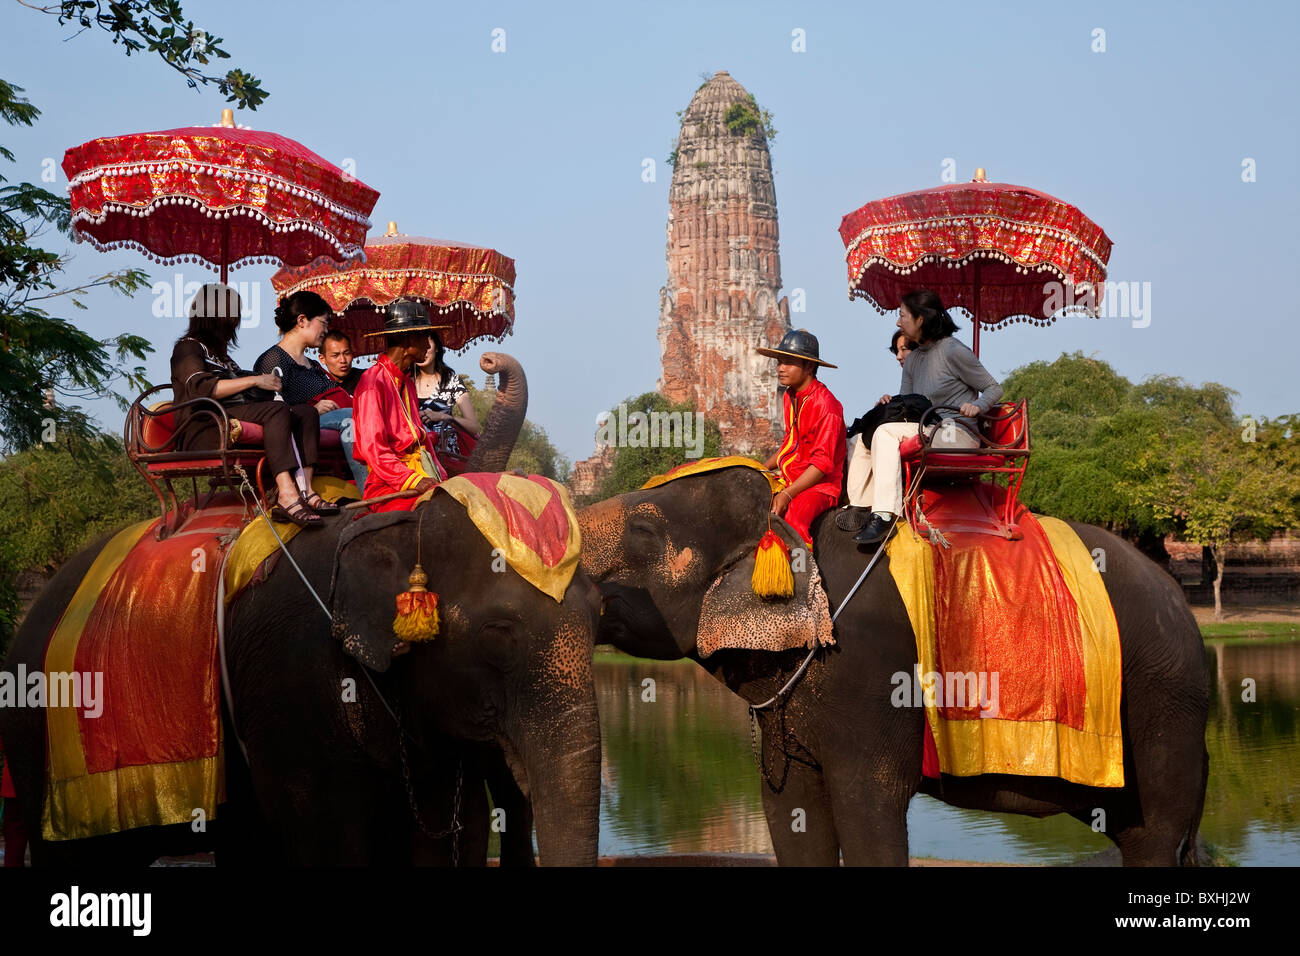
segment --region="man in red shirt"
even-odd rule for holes
[[[384,331],[368,335],[385,335],[386,351],[361,376],[354,393],[354,456],[368,467],[364,501],[405,490],[429,491],[446,477],[435,453],[435,441],[421,423],[413,382],[407,373],[413,364],[423,358],[430,346],[429,330],[446,326],[432,326],[426,307],[412,300],[399,300],[388,307]],[[371,505],[374,512],[412,508],[416,495]]]
[[[771,510],[794,527],[811,548],[810,525],[816,517],[836,505],[840,496],[846,451],[845,428],[842,405],[817,377],[818,366],[838,367],[820,359],[818,342],[815,336],[803,329],[789,331],[776,349],[759,348],[758,353],[779,359],[778,380],[785,389],[783,404],[784,439],[779,449],[764,464],[769,470],[778,469],[788,487],[774,495]]]

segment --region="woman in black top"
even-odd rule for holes
[[[339,431],[342,445],[359,493],[363,493],[366,470],[353,456],[352,411],[350,399],[321,365],[306,358],[305,349],[320,348],[328,329],[332,310],[321,296],[305,289],[287,297],[275,308],[275,323],[282,333],[280,341],[260,355],[255,365],[256,372],[278,375],[283,383],[282,395],[287,403],[312,405],[320,416],[320,428]],[[313,493],[308,500],[314,508],[319,508],[323,500]],[[335,397],[323,397],[332,390]]]
[[[261,425],[268,464],[275,477],[278,503],[271,515],[302,526],[321,526],[321,518],[303,499],[294,477],[300,463],[293,446],[295,439],[301,454],[301,466],[309,488],[316,457],[319,429],[317,411],[309,405],[291,405],[281,401],[250,401],[256,390],[280,393],[281,381],[273,374],[249,374],[240,370],[229,356],[229,346],[236,344],[242,306],[238,293],[226,284],[212,283],[203,286],[190,306],[188,331],[175,345],[170,363],[175,404],[203,397],[221,402],[230,418]],[[211,416],[196,414],[193,405],[176,411],[177,447],[186,450],[219,447],[221,440]]]

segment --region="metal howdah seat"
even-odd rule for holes
[[[952,406],[934,406],[923,415],[920,425],[923,433],[905,440],[899,445],[904,475],[906,517],[913,527],[925,527],[925,489],[941,483],[980,483],[978,499],[986,520],[952,530],[984,531],[1012,538],[1020,538],[1015,519],[1018,508],[1018,497],[1030,453],[1028,399],[997,404],[987,413],[977,415],[978,433],[962,421],[953,421],[952,426],[976,437],[980,444],[973,448],[932,448],[932,438],[924,435],[924,427],[941,422],[941,411],[960,411]]]
[[[157,538],[165,538],[183,523],[192,512],[203,507],[217,488],[238,488],[242,480],[235,468],[241,468],[255,481],[258,495],[268,501],[264,465],[266,461],[261,425],[230,418],[221,402],[208,398],[197,398],[177,405],[170,400],[172,384],[154,386],[140,395],[128,409],[123,436],[128,457],[158,498],[161,518]],[[222,438],[218,448],[179,450],[175,430],[175,410],[189,406],[195,420],[208,419]],[[317,471],[351,479],[337,430],[321,430]],[[173,482],[189,478],[192,492],[185,500],[179,499]],[[201,498],[198,486],[198,478],[209,478],[209,490]]]

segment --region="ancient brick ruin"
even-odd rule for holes
[[[724,70],[701,85],[682,116],[669,195],[667,235],[667,282],[660,292],[659,338],[663,371],[656,388],[672,402],[690,401],[720,428],[723,454],[739,453],[764,457],[776,448],[781,432],[775,361],[756,354],[756,347],[777,345],[790,326],[787,300],[779,297],[781,284],[776,200],[766,133],[754,98]],[[574,497],[587,500],[596,494],[614,459],[609,449],[598,448],[591,458],[575,462],[569,486]]]
[[[724,70],[701,85],[683,115],[671,185],[667,237],[668,281],[661,291],[659,331],[663,370],[657,389],[671,401],[693,400],[697,409],[720,426],[724,453],[767,455],[781,436],[775,361],[755,354],[755,347],[776,345],[790,326],[787,301],[779,296],[781,284],[776,201],[766,134],[752,96]]]

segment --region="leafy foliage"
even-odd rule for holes
[[[1032,455],[1022,496],[1033,509],[1060,517],[1104,525],[1130,536],[1178,532],[1187,540],[1214,548],[1241,536],[1261,537],[1300,525],[1300,442],[1288,437],[1295,416],[1243,426],[1233,411],[1234,391],[1214,382],[1195,387],[1173,376],[1154,376],[1135,386],[1104,362],[1075,353],[1018,368],[1003,384],[1007,398],[1030,398]]]
[[[730,133],[737,136],[761,133],[770,142],[774,141],[778,131],[773,127],[772,114],[767,110],[760,108],[752,96],[748,100],[734,103],[728,109],[723,119]]]
[[[50,573],[96,538],[125,524],[157,513],[156,498],[128,460],[120,443],[110,436],[97,435],[87,440],[71,437],[57,444],[40,445],[0,461],[0,652],[13,630],[19,604],[13,583],[20,572],[34,570]]]
[[[257,78],[237,68],[222,75],[206,74],[199,69],[215,59],[228,59],[231,55],[222,48],[223,38],[209,35],[185,17],[178,0],[65,0],[57,5],[31,8],[57,16],[60,25],[75,23],[85,30],[101,28],[112,36],[114,44],[122,44],[128,57],[135,52],[155,53],[168,65],[185,77],[189,88],[212,84],[238,108],[256,109],[268,96]]]
[[[71,216],[67,199],[28,183],[12,185],[0,174],[0,453],[7,453],[67,435],[78,440],[67,447],[80,448],[96,433],[92,421],[76,406],[69,407],[56,400],[58,396],[79,400],[109,394],[125,409],[127,400],[112,389],[119,379],[136,390],[147,387],[143,366],[121,367],[130,359],[141,361],[152,348],[144,338],[129,333],[100,341],[84,332],[65,319],[54,316],[39,305],[61,297],[75,307],[85,310],[84,293],[103,285],[128,295],[148,286],[147,274],[137,269],[108,273],[74,288],[57,289],[54,279],[66,264],[64,258],[33,244],[52,228],[66,234]],[[0,116],[12,124],[32,125],[41,112],[20,96],[22,89],[0,80]],[[6,159],[13,160],[10,151],[1,149]]]
[[[602,499],[637,489],[648,479],[686,462],[688,449],[661,443],[660,447],[617,447],[612,467],[602,482],[597,498]],[[629,398],[624,402],[629,416],[635,412],[681,413],[683,417],[696,413],[692,402],[673,403],[657,392],[648,392],[636,397]],[[701,458],[721,455],[721,435],[717,423],[705,419]]]

